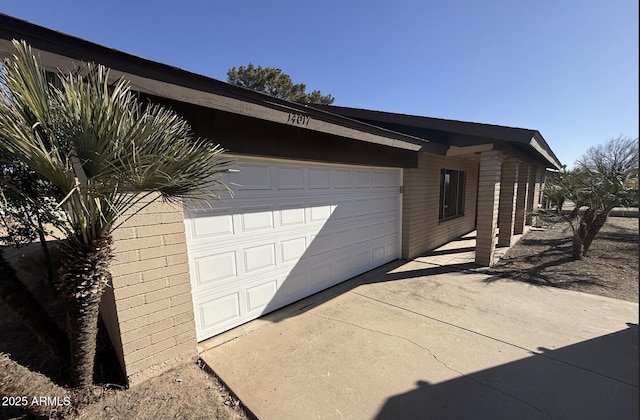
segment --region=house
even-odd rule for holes
[[[397,258],[415,257],[477,228],[476,263],[491,266],[496,245],[510,245],[514,233],[522,233],[530,210],[538,206],[547,168],[560,168],[560,163],[538,131],[334,106],[307,106],[280,100],[176,68],[130,55],[0,14],[0,54],[7,57],[13,50],[11,39],[22,39],[31,45],[45,67],[52,69],[72,69],[81,61],[91,61],[109,66],[114,77],[124,76],[142,97],[171,107],[187,119],[198,136],[214,139],[235,155],[239,171],[224,178],[235,185],[236,197],[213,203],[211,208],[152,203],[114,232],[115,259],[111,267],[113,279],[101,303],[101,312],[121,365],[132,385],[196,356],[196,343]]]

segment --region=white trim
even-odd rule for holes
[[[270,157],[255,155],[236,154],[230,153],[225,153],[223,156],[233,159],[254,160],[262,162],[287,163],[294,163],[298,164],[303,163],[310,165],[321,166],[326,166],[343,167],[348,166],[357,169],[369,169],[376,168],[388,170],[404,170],[401,168],[388,166],[370,165],[362,165],[346,163],[341,163],[321,161],[314,160],[279,158]]]

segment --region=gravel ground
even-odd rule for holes
[[[551,286],[630,301],[638,303],[639,277],[639,218],[610,217],[594,240],[588,256],[580,260],[572,260],[571,230],[564,223],[541,229],[532,229],[514,246],[506,254],[490,271],[496,275],[543,286]]]

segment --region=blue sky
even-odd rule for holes
[[[564,164],[570,165],[587,149],[616,136],[638,137],[638,2],[634,0],[558,0],[522,1],[518,0],[342,1],[269,0],[212,2],[191,0],[142,2],[114,0],[107,2],[38,0],[3,2],[0,12],[113,48],[225,81],[227,68],[249,64],[282,68],[294,81],[306,83],[309,90],[318,89],[335,97],[337,105],[528,128],[539,130]]]

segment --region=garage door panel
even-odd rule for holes
[[[354,233],[354,242],[357,244],[361,244],[366,242],[370,240],[370,235],[371,227],[369,223],[364,224],[360,224],[355,226]]]
[[[190,221],[190,227],[191,237],[195,239],[202,239],[233,235],[235,231],[234,231],[232,211],[232,207],[224,207],[220,208],[217,208],[216,211],[206,211],[201,210],[193,215],[195,216]]]
[[[334,266],[333,275],[329,283],[332,281],[338,282],[345,278],[349,278],[350,273],[354,271],[354,266],[353,262],[354,258],[353,255],[348,254],[342,256],[335,259]]]
[[[237,185],[237,189],[241,191],[262,190],[270,190],[274,187],[272,185],[271,166],[267,164],[241,163],[237,165],[238,172],[232,173],[230,177],[231,182]]]
[[[268,232],[263,232],[259,235],[250,232],[238,233],[231,238],[227,238],[223,241],[210,241],[192,240],[189,247],[192,252],[208,251],[213,252],[235,246],[243,247],[250,243],[252,245],[277,243],[306,236],[308,239],[306,243],[307,249],[314,248],[312,254],[318,254],[336,248],[342,247],[351,243],[362,243],[381,236],[394,235],[398,233],[397,220],[392,219],[389,214],[385,213],[380,217],[369,217],[361,218],[356,221],[345,220],[342,222],[334,221],[332,217],[326,224],[308,224],[297,226],[281,226]]]
[[[335,169],[332,171],[333,187],[337,189],[353,189],[353,177],[352,170],[348,169]]]
[[[309,271],[310,285],[325,285],[333,278],[333,274],[334,270],[332,266],[334,264],[317,264],[310,266]]]
[[[353,202],[353,217],[357,218],[360,217],[369,215],[372,210],[370,204],[371,199],[368,197],[364,198],[356,198]]]
[[[307,170],[308,178],[308,185],[309,189],[315,190],[320,189],[331,189],[330,174],[330,169],[316,169],[310,168]]]
[[[387,220],[385,224],[385,234],[390,236],[397,237],[399,232],[399,230],[397,222]]]
[[[302,190],[305,188],[304,179],[305,179],[304,168],[299,166],[275,166],[276,176],[276,186],[278,190]]]
[[[397,250],[399,246],[398,242],[390,242],[390,243],[386,245],[386,250],[387,260],[391,261],[393,259],[397,258]]]
[[[297,268],[284,278],[273,301],[268,304],[265,308],[266,311],[279,308],[308,296],[313,293],[312,289],[318,285],[318,280],[312,277],[313,267],[308,266],[303,268]]]
[[[373,187],[376,188],[383,188],[387,186],[387,172],[381,171],[374,171],[373,174]]]
[[[248,232],[252,233],[256,231],[266,230],[270,230],[274,228],[274,222],[273,207],[270,205],[264,205],[260,206],[244,206],[240,207],[240,223],[242,232]]]
[[[275,242],[261,245],[249,247],[243,249],[243,257],[244,271],[246,274],[250,274],[260,270],[262,270],[276,266],[276,251]]]
[[[334,238],[334,244],[333,249],[339,249],[349,247],[353,244],[354,238],[354,231],[353,227],[347,226],[335,231]]]
[[[280,226],[297,226],[304,225],[307,219],[306,212],[306,207],[304,203],[297,202],[283,205],[281,209],[279,209],[280,222]]]
[[[311,235],[310,239],[310,244],[308,250],[309,257],[316,257],[322,254],[325,254],[329,252],[334,248],[332,247],[333,241],[333,235],[330,233],[322,233],[318,235]]]
[[[400,186],[400,176],[399,172],[395,172],[387,171],[387,186],[390,187],[394,187],[396,188]]]
[[[355,172],[355,187],[358,188],[369,188],[371,185],[371,171],[357,170]]]
[[[356,168],[345,166],[302,163],[287,161],[243,159],[238,164],[240,171],[228,178],[241,185],[233,199],[212,203],[213,208],[198,212],[186,210],[185,220],[194,305],[197,316],[197,337],[201,340],[317,292],[398,257],[399,253],[399,170],[376,168]]]
[[[379,245],[381,246],[377,246],[372,249],[372,257],[373,261],[381,261],[385,259],[386,255],[386,249],[385,245]]]
[[[307,237],[299,237],[296,238],[284,240],[280,242],[281,256],[281,262],[285,263],[298,260],[303,256],[307,248]]]
[[[260,309],[266,307],[276,294],[278,289],[277,280],[274,279],[265,283],[246,289],[247,309],[248,312],[252,312]]]
[[[200,287],[205,285],[236,278],[238,274],[237,268],[236,251],[230,251],[218,254],[210,255],[199,258],[194,258],[193,261],[195,269],[196,287]]]
[[[382,196],[378,196],[371,199],[371,203],[370,208],[372,209],[371,212],[372,215],[377,215],[386,213],[388,210],[388,201],[387,197]]]
[[[240,299],[240,292],[237,291],[232,293],[212,299],[200,304],[196,312],[199,316],[200,325],[202,329],[209,329],[218,325],[235,321],[241,316]]]
[[[309,204],[310,210],[309,208],[310,213],[309,218],[310,222],[315,223],[321,222],[323,223],[328,220],[332,213],[332,205],[326,202],[320,202],[316,201]]]
[[[369,266],[371,262],[371,250],[367,249],[368,250],[362,250],[354,252],[354,269],[358,271],[363,268]]]
[[[387,199],[387,203],[386,207],[388,211],[393,213],[396,214],[399,208],[399,203],[397,199],[391,197]]]
[[[386,222],[383,221],[372,224],[371,229],[371,233],[370,237],[374,239],[380,238],[385,236],[386,232],[385,227],[385,223]]]
[[[238,325],[246,321],[247,317],[254,318],[270,311],[275,299],[280,293],[279,277],[287,277],[281,272],[280,276],[271,273],[258,277],[254,280],[245,284],[236,282],[204,293],[193,293],[198,338],[203,336],[210,336]]]
[[[347,219],[351,219],[353,216],[353,199],[342,199],[340,200],[336,200],[332,214],[332,219],[335,221],[341,221]]]

